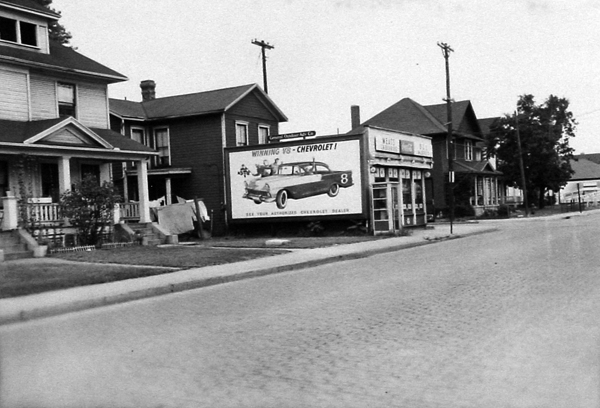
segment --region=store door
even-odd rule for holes
[[[411,170],[401,169],[402,189],[402,198],[403,220],[404,220],[403,225],[408,226],[414,225],[414,215],[413,188],[411,177]]]
[[[402,227],[401,220],[402,215],[399,200],[399,189],[398,185],[392,185],[391,188],[392,213],[392,222],[394,231],[400,231]]]
[[[375,233],[380,232],[388,232],[390,229],[390,213],[388,209],[388,191],[387,184],[384,183],[380,184],[373,184],[372,189],[373,227]]]

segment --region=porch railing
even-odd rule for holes
[[[39,225],[54,225],[62,222],[63,218],[61,214],[59,203],[29,203],[23,204],[25,207],[26,222],[30,222]]]
[[[120,203],[119,205],[120,215],[120,219],[124,221],[136,221],[140,219],[139,207],[139,203],[133,203]]]

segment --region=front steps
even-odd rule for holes
[[[34,251],[28,248],[27,243],[23,241],[19,233],[15,231],[4,231],[0,233],[0,249],[3,253],[3,260],[6,261],[29,258],[34,258]]]

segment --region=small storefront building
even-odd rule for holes
[[[433,152],[431,138],[424,136],[369,126],[365,126],[363,133],[367,143],[368,149],[366,157],[369,176],[369,186],[372,227],[373,233],[377,234],[395,232],[407,227],[424,226],[427,222],[427,191],[431,192],[431,170],[433,166]]]
[[[318,137],[259,145],[226,149],[227,189],[227,214],[230,224],[242,225],[246,224],[307,223],[318,221],[339,222],[350,220],[362,222],[371,234],[395,233],[407,227],[422,226],[426,225],[426,197],[427,181],[433,164],[431,139],[424,136],[366,126],[362,132],[352,135]]]

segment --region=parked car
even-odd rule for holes
[[[280,164],[272,173],[255,178],[246,182],[244,197],[252,200],[257,204],[264,202],[276,202],[278,209],[284,209],[289,199],[299,199],[322,194],[326,194],[330,197],[335,197],[339,194],[340,188],[345,188],[353,186],[352,171],[335,171],[330,169],[328,165],[322,162],[308,161]]]

